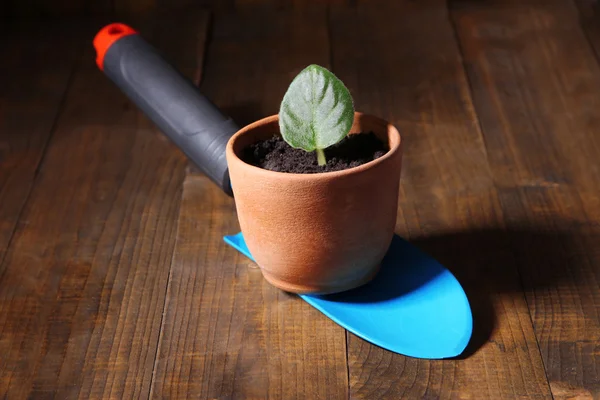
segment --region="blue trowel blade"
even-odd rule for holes
[[[393,352],[417,358],[436,359],[450,358],[460,355],[466,347],[471,337],[473,325],[472,314],[466,294],[457,280],[445,267],[413,245],[396,235],[383,261],[380,272],[373,281],[359,288],[332,295],[300,295],[300,297],[338,324],[358,336],[376,345]],[[227,243],[251,259],[252,255],[247,247],[242,233],[223,237]]]

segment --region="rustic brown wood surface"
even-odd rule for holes
[[[474,309],[475,326],[474,345],[478,351],[465,360],[449,361],[431,361],[411,359],[390,353],[349,334],[348,354],[351,394],[353,398],[437,398],[445,396],[458,397],[466,393],[474,399],[484,398],[549,397],[549,391],[515,263],[508,246],[498,197],[488,165],[485,147],[471,101],[467,80],[463,70],[459,51],[443,2],[438,6],[415,4],[384,9],[367,5],[354,10],[336,10],[332,15],[333,70],[353,90],[357,108],[390,120],[398,127],[405,140],[403,171],[397,233],[413,241],[452,269],[464,285]]]
[[[455,273],[472,301],[475,328],[472,342],[463,356],[453,360],[419,360],[388,352],[348,333],[296,296],[285,294],[267,284],[254,264],[224,244],[221,236],[239,231],[234,202],[197,171],[185,158],[96,67],[90,38],[107,20],[18,21],[0,25],[4,61],[0,65],[0,399],[28,398],[373,399],[421,398],[508,399],[520,398],[600,399],[600,113],[600,22],[597,2],[581,0],[399,1],[230,0],[172,12],[189,1],[134,0],[85,2],[63,1],[53,9],[43,0],[8,3],[17,14],[27,14],[27,4],[38,4],[44,13],[148,13],[123,20],[133,24],[240,126],[276,112],[289,81],[308,63],[329,67],[350,87],[358,109],[389,119],[402,131],[405,152],[396,232],[430,253]]]
[[[97,69],[90,39],[103,24],[94,24],[68,32],[87,41],[77,63],[75,72],[32,191],[26,203],[0,271],[0,397],[10,399],[55,397],[60,398],[119,398],[148,397],[175,237],[181,190],[187,162],[178,150],[164,139],[150,123]],[[188,24],[176,24],[186,20],[180,17],[167,25],[153,23],[141,31],[158,44],[167,37],[166,45],[181,52],[195,49],[190,30],[207,29],[206,19],[187,19]],[[52,54],[34,64],[23,65],[22,81],[29,79],[26,72],[52,68]],[[52,90],[53,79],[28,89],[33,96],[38,90]],[[70,46],[69,41],[54,44],[62,54],[61,46]],[[179,66],[189,73],[197,66]],[[2,163],[2,169],[12,170],[10,164]],[[19,114],[26,119],[24,108]],[[19,131],[2,134],[18,135]]]
[[[7,16],[28,17],[76,15],[91,16],[106,16],[110,15],[127,18],[140,13],[153,12],[158,10],[179,11],[188,7],[199,6],[209,8],[213,11],[234,11],[238,8],[250,7],[271,8],[283,8],[292,9],[315,5],[320,6],[327,4],[334,5],[354,5],[358,0],[59,0],[4,0],[0,6],[0,17]]]
[[[153,397],[225,398],[229,399],[304,398],[341,399],[348,397],[345,331],[296,296],[285,294],[266,283],[257,269],[245,258],[224,243],[222,236],[239,232],[234,202],[203,176],[191,175],[185,181],[175,253],[173,260],[156,369]],[[244,12],[234,15],[220,16],[215,19],[201,88],[216,104],[242,124],[278,112],[279,102],[291,80],[303,68],[312,62],[328,66],[329,49],[325,8],[302,12]]]
[[[0,74],[2,78],[0,96],[0,197],[0,264],[4,258],[4,255],[19,219],[22,209],[31,189],[37,168],[42,158],[47,143],[53,129],[71,77],[78,51],[83,43],[71,34],[67,28],[56,24],[12,23],[3,26],[0,32],[0,45],[3,49],[4,59],[0,64]],[[49,57],[56,57],[56,61],[52,68],[39,68]],[[23,48],[29,49],[24,53]],[[27,74],[25,80],[24,70]]]
[[[580,26],[577,10],[571,3],[459,11],[454,15],[473,91],[474,100],[487,146],[489,163],[498,188],[507,226],[516,232],[511,236],[534,326],[552,392],[556,398],[596,398],[600,397],[600,258],[600,189],[600,172],[597,160],[600,153],[600,138],[598,128],[600,100],[600,71],[592,47],[583,45],[587,40]]]

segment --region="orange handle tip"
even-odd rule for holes
[[[114,43],[120,39],[126,36],[139,33],[127,25],[120,23],[111,23],[102,28],[96,35],[93,41],[97,56],[96,57],[96,62],[101,71],[103,69],[103,65],[105,54]]]

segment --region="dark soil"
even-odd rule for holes
[[[260,141],[246,148],[242,157],[244,161],[252,165],[277,172],[298,173],[317,173],[337,171],[355,167],[381,157],[390,149],[373,132],[349,135],[337,144],[325,150],[327,164],[323,166],[318,166],[316,153],[293,148],[285,142],[281,136],[275,135],[269,139]]]

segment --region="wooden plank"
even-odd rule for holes
[[[277,8],[281,8],[289,6],[289,0],[234,0],[234,4],[237,9],[249,8],[256,7]]]
[[[156,11],[157,7],[158,7],[157,0],[115,0],[114,5],[116,14],[120,16],[134,16],[139,15],[145,13]]]
[[[599,212],[600,171],[597,167],[600,150],[597,110],[600,104],[600,68],[580,26],[579,17],[571,2],[549,6],[524,6],[499,9],[460,10],[453,15],[463,50],[476,107],[479,114],[494,177],[500,188],[499,193],[507,224],[514,233],[512,239],[548,378],[555,398],[600,398],[600,358],[598,348],[600,337],[600,294],[597,287],[600,281]]]
[[[342,329],[296,296],[288,295],[269,285],[247,259],[223,243],[222,236],[239,231],[234,202],[204,177],[191,175],[186,179],[180,215],[176,247],[169,285],[152,394],[153,398],[185,397],[207,399],[321,398],[326,399],[348,398],[345,335]],[[267,11],[218,15],[215,20],[202,89],[213,101],[241,125],[277,112],[281,99],[294,76],[307,65],[314,62],[328,67],[329,51],[324,9],[296,13]]]
[[[575,3],[579,10],[580,14],[583,19],[591,18],[596,19],[598,18],[598,14],[600,10],[600,4],[595,0],[574,0]]]
[[[88,0],[84,1],[66,0],[6,0],[0,12],[0,16],[4,15],[8,17],[22,17],[29,18],[33,17],[46,19],[49,17],[53,18],[58,17],[63,18],[67,16],[74,17],[107,16],[113,12],[113,0]]]
[[[576,0],[576,2],[579,12],[581,24],[583,28],[588,40],[593,48],[597,59],[600,63],[600,5],[597,1],[591,0]]]
[[[330,5],[337,6],[350,5],[354,0],[234,0],[236,8],[253,7],[282,8],[292,8],[315,7],[321,7],[324,5]]]
[[[64,97],[82,43],[81,39],[72,34],[74,23],[60,24],[7,23],[2,25],[0,36],[0,45],[5,56],[0,66],[0,266],[17,223],[20,213],[29,194],[41,159],[59,111],[59,107]],[[53,64],[40,68],[49,58],[53,60]]]
[[[356,10],[332,10],[331,21],[334,72],[350,87],[357,109],[384,117],[394,123],[403,135],[405,146],[397,233],[409,239],[442,262],[453,271],[464,286],[473,308],[475,329],[473,342],[463,359],[439,361],[412,359],[385,351],[349,334],[348,351],[351,398],[373,399],[378,398],[549,398],[550,394],[538,348],[504,225],[498,196],[489,170],[485,148],[472,106],[467,82],[444,1],[388,6],[359,5]]]
[[[174,11],[187,8],[185,7],[201,7],[205,8],[213,13],[223,13],[234,11],[235,1],[237,0],[114,0],[118,2],[122,1],[131,2],[154,2],[155,7]]]
[[[183,154],[166,142],[157,131],[95,66],[93,51],[89,42],[80,61],[35,186],[27,203],[2,269],[0,290],[0,398],[131,398],[148,396],[175,237],[176,224],[186,163]],[[170,36],[169,45],[183,52],[196,46],[187,40],[190,32],[207,26],[206,14],[194,19],[178,18],[179,25],[171,23],[169,32],[141,30],[142,34]],[[92,37],[89,31],[101,28],[90,23],[88,28],[77,36]]]

